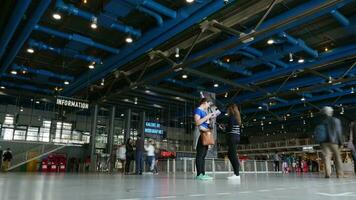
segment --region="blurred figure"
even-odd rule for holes
[[[144,148],[144,142],[143,138],[140,137],[142,136],[138,136],[135,144],[136,148],[136,153],[135,157],[136,165],[136,174],[138,175],[142,175],[143,169],[143,165],[144,163],[143,158],[143,154],[145,149]]]
[[[118,169],[122,171],[123,174],[125,171],[126,154],[126,148],[124,144],[120,144],[116,152],[117,161],[121,163],[120,167],[121,166],[122,167],[118,168]]]
[[[158,173],[158,160],[160,155],[160,151],[156,144],[154,144],[155,149],[154,166],[153,173],[157,175]]]
[[[130,171],[130,165],[132,160],[134,160],[134,150],[132,144],[132,140],[129,138],[126,142],[125,148],[126,150],[125,155],[126,159],[125,166],[125,171],[124,169],[125,174],[128,174]]]
[[[8,170],[11,164],[11,161],[13,157],[10,148],[7,148],[5,152],[3,154],[3,170],[6,171]]]
[[[353,159],[354,165],[354,172],[356,176],[356,147],[355,149],[356,145],[356,121],[352,121],[354,122],[351,122],[350,127],[350,135],[348,144],[348,148],[351,150],[351,154]]]
[[[335,158],[334,161],[335,161],[337,177],[343,177],[344,174],[342,168],[342,164],[340,151],[339,146],[343,145],[342,144],[342,129],[340,120],[334,117],[333,116],[333,108],[329,107],[330,106],[326,106],[320,111],[323,115],[322,123],[325,127],[326,131],[325,136],[326,134],[326,139],[323,141],[321,141],[321,146],[324,159],[325,163],[325,178],[330,178],[330,176],[332,171],[331,166],[331,160],[333,154]]]
[[[147,163],[150,171],[153,172],[154,168],[154,161],[155,153],[155,149],[153,145],[153,141],[151,140],[149,140],[148,145],[144,147],[147,152]]]
[[[84,172],[89,172],[90,168],[91,161],[90,156],[87,156],[87,157],[84,162]]]
[[[280,157],[277,152],[274,154],[274,171],[278,171],[276,172],[280,171],[280,166],[279,168],[280,162]]]

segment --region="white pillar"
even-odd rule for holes
[[[215,159],[213,157],[212,162],[212,170],[214,174],[215,172]]]
[[[254,161],[254,170],[256,174],[257,172],[257,163],[255,159]]]
[[[176,171],[176,161],[177,160],[173,159],[173,173],[177,172]]]
[[[266,172],[270,171],[268,169],[268,163],[269,162],[265,161]]]
[[[170,163],[170,161],[171,160],[167,159],[167,173],[169,173],[170,169],[170,165],[169,167]]]
[[[184,173],[188,172],[187,171],[187,160],[188,159],[184,158]]]

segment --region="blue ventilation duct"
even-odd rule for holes
[[[30,85],[16,84],[2,81],[1,84],[6,87],[17,88],[21,89],[30,90],[35,92],[39,92],[49,94],[54,94],[54,91],[47,89],[38,88]]]
[[[33,82],[37,80],[32,79],[34,78],[22,76],[9,74],[2,74],[1,77],[9,78],[12,79],[16,79],[25,81],[29,81]],[[38,81],[38,83],[45,85],[47,85],[57,87],[63,87],[64,84],[62,83],[56,83],[48,81],[42,82]]]
[[[50,71],[39,69],[34,69],[26,66],[22,66],[14,64],[12,67],[13,70],[19,71],[23,71],[23,70],[28,72],[31,73],[43,76],[50,77],[62,80],[69,81],[73,81],[74,79],[74,77],[65,75],[61,75]]]
[[[7,57],[3,60],[2,65],[0,65],[0,74],[3,74],[8,68],[12,63],[18,53],[30,35],[35,26],[39,21],[40,19],[47,9],[51,2],[51,1],[46,0],[42,0],[36,8],[33,15],[30,16],[28,21],[25,26],[21,31],[20,35],[17,37],[12,49],[9,52]]]
[[[49,28],[38,25],[36,25],[34,29],[51,35],[65,39],[72,41],[74,41],[85,44],[89,46],[90,46],[110,52],[114,54],[118,54],[119,53],[119,49],[117,49],[104,45],[100,44],[95,42],[90,38],[76,34],[73,34],[63,33]]]
[[[12,13],[12,15],[10,19],[7,24],[6,28],[3,30],[3,34],[0,39],[0,45],[1,43],[0,52],[0,60],[3,55],[5,51],[7,46],[10,41],[20,22],[31,2],[31,0],[26,0],[28,1],[18,1],[16,6]]]
[[[163,21],[162,17],[158,14],[152,11],[140,6],[138,6],[137,9],[138,10],[147,14],[155,18],[156,20],[158,25],[161,26],[162,26],[163,22]]]
[[[317,51],[313,49],[312,49],[306,45],[304,41],[300,39],[296,39],[284,32],[283,32],[279,34],[279,36],[284,38],[289,42],[292,44],[299,46],[301,48],[307,53],[316,58],[317,57],[319,56]]]
[[[45,50],[53,52],[57,54],[63,55],[67,57],[76,58],[82,60],[84,60],[90,62],[101,63],[101,59],[94,57],[81,54],[80,55],[77,51],[69,49],[63,49],[50,46],[42,42],[33,40],[31,39],[28,44],[30,45],[28,46],[34,47],[41,50]]]
[[[171,18],[176,18],[177,16],[177,12],[162,5],[151,0],[144,0],[140,3],[146,7],[151,9],[155,11]]]
[[[214,60],[213,63],[230,71],[233,72],[239,73],[246,76],[251,76],[252,74],[252,72],[247,70],[242,69],[238,66],[234,66],[233,64],[228,64],[223,62],[219,60]]]
[[[105,22],[100,20],[105,18],[99,18],[99,21],[98,18],[94,14],[81,10],[75,7],[74,5],[70,4],[66,4],[61,0],[57,0],[56,3],[56,8],[60,11],[80,17],[88,20],[92,22],[95,22],[102,25],[106,26],[107,28],[111,28],[121,32],[126,33],[132,35],[136,37],[141,37],[141,31],[134,28],[133,27],[117,23],[114,20],[110,23]]]
[[[343,15],[338,11],[337,10],[333,10],[332,12],[331,10],[331,13],[338,22],[342,25],[346,27],[350,25],[350,21]]]

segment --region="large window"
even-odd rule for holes
[[[26,140],[29,141],[38,141],[39,139],[39,128],[37,127],[28,127],[27,135]]]
[[[17,126],[15,130],[13,139],[16,140],[25,140],[26,136],[27,126]]]
[[[3,139],[6,140],[13,140],[14,128],[14,115],[6,114],[4,122],[2,127],[2,131]]]
[[[72,125],[71,123],[67,123],[57,122],[56,127],[55,143],[56,142],[63,142],[65,143],[71,140]]]
[[[40,129],[39,137],[39,141],[48,142],[50,141],[50,135],[51,121],[47,120],[44,120],[41,128]]]

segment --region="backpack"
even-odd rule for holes
[[[328,138],[328,128],[326,123],[322,123],[322,124],[317,125],[314,131],[314,138],[315,142],[319,144],[322,143],[327,142]]]

